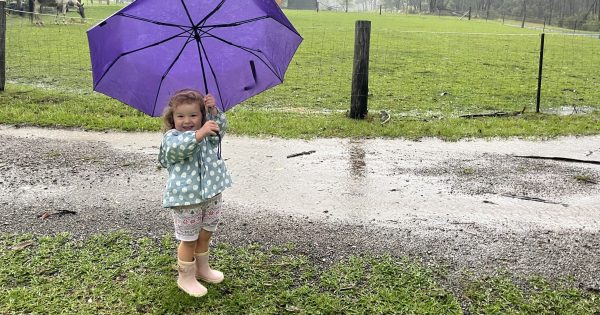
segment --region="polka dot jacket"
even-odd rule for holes
[[[227,188],[231,186],[232,182],[223,160],[218,158],[219,140],[218,136],[209,136],[199,142],[196,141],[194,131],[183,132],[173,129],[164,134],[160,149],[159,161],[163,167],[167,168],[169,175],[163,196],[163,207],[167,208],[179,206],[198,204],[220,193]],[[207,115],[208,120],[214,120],[219,125],[221,137],[225,134],[227,123],[224,113],[220,113],[215,116]]]

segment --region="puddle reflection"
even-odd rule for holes
[[[350,142],[349,153],[350,175],[357,177],[365,177],[366,173],[366,168],[365,155],[364,144],[361,142]]]

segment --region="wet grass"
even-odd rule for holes
[[[600,312],[600,298],[598,294],[580,290],[568,281],[551,283],[539,278],[520,279],[518,284],[507,275],[486,278],[466,276],[461,281],[462,287],[452,291],[440,284],[447,282],[443,268],[433,269],[426,268],[408,259],[386,256],[361,256],[349,257],[330,266],[322,266],[295,252],[291,245],[268,248],[252,245],[239,247],[222,244],[213,249],[214,267],[226,272],[226,279],[221,285],[208,285],[209,295],[199,299],[186,296],[175,285],[176,272],[173,268],[175,247],[175,241],[169,237],[158,239],[136,239],[125,233],[116,232],[94,236],[86,240],[76,240],[64,234],[54,236],[0,235],[0,259],[4,262],[0,268],[0,313],[7,314],[29,313],[116,314],[150,313],[173,314],[274,314],[291,313],[314,314],[461,314],[466,311],[475,314],[591,314]]]
[[[345,137],[381,137],[417,139],[431,136],[449,140],[454,140],[467,137],[539,137],[546,138],[569,134],[586,135],[598,134],[600,130],[599,116],[595,114],[579,115],[526,114],[515,117],[492,117],[477,119],[449,118],[422,118],[418,119],[411,117],[393,118],[384,125],[378,115],[370,115],[367,119],[358,121],[347,118],[344,112],[315,113],[266,111],[240,108],[235,108],[228,112],[231,134],[255,136],[276,136],[286,138]],[[96,94],[82,95],[10,84],[6,91],[0,94],[0,123],[4,124],[72,128],[81,128],[89,130],[158,131],[161,126],[161,118],[151,118],[118,102]]]
[[[297,11],[285,11],[305,39],[290,65],[285,83],[248,100],[230,112],[231,132],[242,135],[292,137],[404,137],[408,138],[437,137],[448,139],[471,137],[545,137],[595,134],[599,133],[600,77],[593,66],[600,61],[600,40],[570,36],[548,35],[546,39],[546,55],[541,107],[543,114],[534,114],[539,46],[539,36],[536,31],[505,26],[496,21],[463,21],[453,18],[419,16]],[[88,24],[54,25],[50,20],[44,28],[30,26],[27,19],[12,16],[8,17],[7,46],[8,84],[5,92],[0,93],[0,123],[76,127],[94,130],[158,130],[160,123],[91,90],[91,71],[85,30],[100,19],[117,10],[119,6],[96,5],[87,7]],[[370,63],[369,117],[364,122],[347,119],[344,113],[350,108],[350,92],[354,43],[354,22],[359,19],[372,20]],[[458,118],[462,114],[523,111],[526,115],[472,119]],[[385,125],[381,125],[380,111],[386,111],[392,118]],[[574,108],[573,114],[564,115],[562,108]],[[31,38],[44,38],[41,42],[32,42]]]
[[[591,184],[597,184],[597,180],[594,179],[591,175],[585,174],[578,174],[574,176],[574,179],[580,182]]]

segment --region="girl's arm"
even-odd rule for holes
[[[180,132],[175,130],[171,130],[164,135],[161,145],[159,159],[163,165],[166,163],[173,164],[188,158],[194,153],[199,143],[196,141],[195,132],[193,131]]]

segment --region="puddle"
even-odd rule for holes
[[[577,115],[581,115],[590,114],[596,111],[597,110],[593,107],[587,106],[562,106],[562,107],[546,109],[541,111],[544,113],[558,115],[562,116]]]

